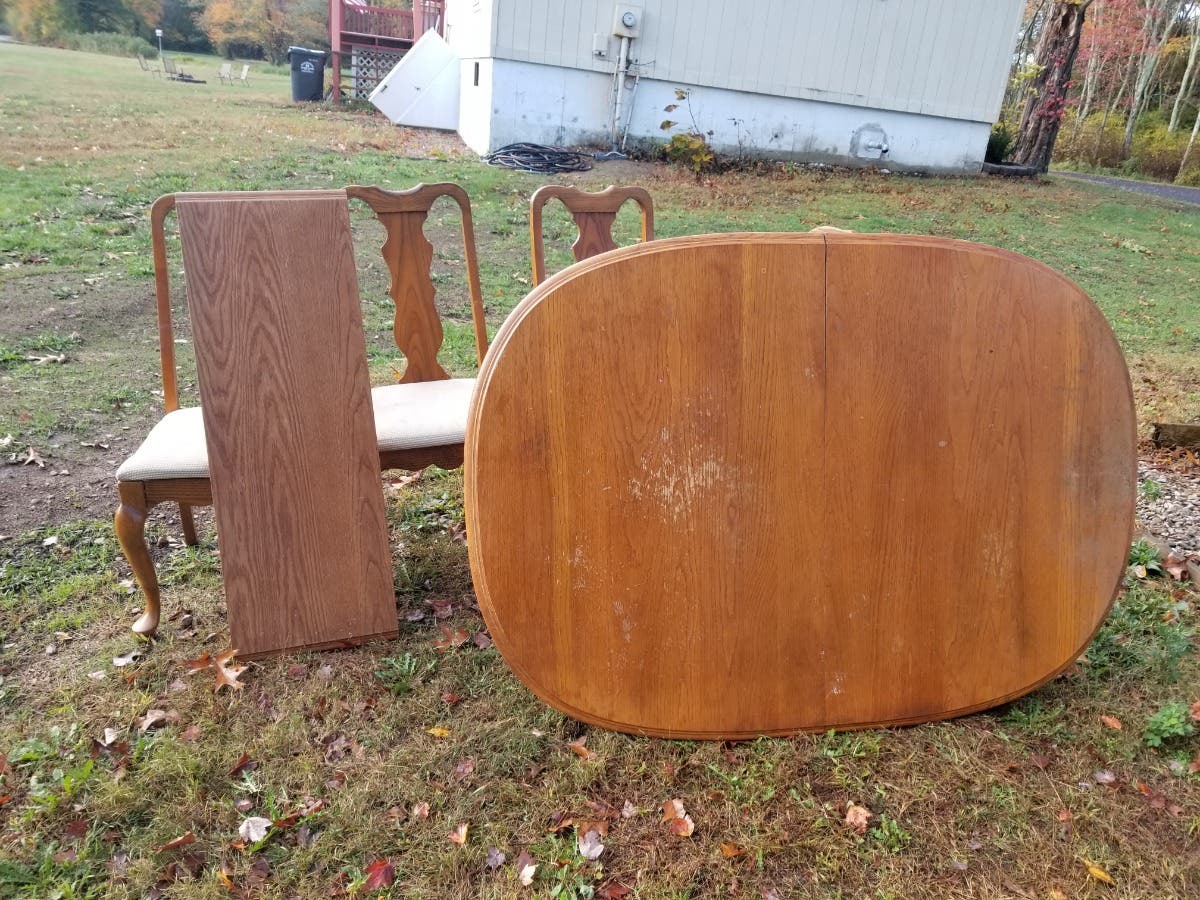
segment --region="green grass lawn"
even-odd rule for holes
[[[646,898],[745,897],[1184,897],[1200,896],[1200,776],[1188,769],[1200,746],[1188,729],[1188,707],[1200,698],[1200,671],[1194,653],[1195,593],[1153,573],[1128,585],[1094,644],[1071,671],[1017,704],[957,721],[905,729],[720,744],[641,739],[587,727],[550,710],[523,688],[492,647],[434,648],[442,624],[481,633],[462,542],[461,473],[434,471],[387,488],[401,638],[357,651],[304,655],[250,666],[243,691],[213,693],[211,675],[186,675],[186,661],[228,647],[214,531],[205,517],[201,547],[186,549],[165,506],[150,526],[167,609],[160,641],[143,646],[127,631],[137,604],[108,519],[116,499],[111,472],[157,415],[160,386],[146,211],[156,196],[170,191],[460,182],[472,198],[489,322],[493,330],[530,287],[527,199],[546,179],[487,168],[452,138],[396,128],[367,112],[292,106],[285,74],[253,71],[249,88],[217,84],[215,59],[184,65],[208,85],[173,84],[141,72],[134,61],[0,43],[0,437],[4,461],[34,451],[46,464],[0,466],[0,897],[280,897],[367,893],[372,863],[391,863],[396,897],[620,896],[619,884]],[[695,180],[660,163],[615,163],[572,178],[572,184],[643,183],[654,195],[660,236],[731,230],[806,230],[816,225],[953,236],[1007,247],[1043,260],[1087,289],[1110,320],[1131,364],[1140,420],[1200,418],[1200,212],[1082,183],[885,177],[776,166]],[[447,322],[446,366],[458,374],[474,371],[462,257],[453,207],[439,205],[429,221],[440,307]],[[397,364],[377,226],[360,210],[353,217],[373,379],[386,382]],[[585,859],[563,817],[607,822],[606,849],[597,862]],[[548,218],[553,268],[567,264],[570,221],[557,209]],[[683,800],[697,828],[685,839],[660,822],[662,803]],[[247,816],[278,822],[261,842],[238,836]],[[843,824],[851,802],[873,812],[863,836]],[[196,397],[188,344],[179,344],[184,394]],[[522,886],[515,862],[524,851],[538,864],[531,885]],[[190,339],[181,296],[175,298],[179,340]],[[623,241],[637,230],[632,210],[618,220]],[[862,565],[856,547],[829,565]],[[463,822],[470,826],[461,846],[447,838]],[[121,667],[113,661],[136,648],[145,655]],[[567,746],[586,734],[587,758]]]

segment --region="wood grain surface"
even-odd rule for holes
[[[531,255],[534,286],[546,279],[543,216],[545,204],[552,199],[558,199],[570,212],[576,225],[578,235],[571,248],[575,261],[581,261],[617,248],[613,233],[617,213],[626,201],[636,202],[641,215],[641,242],[645,243],[654,239],[654,222],[652,197],[644,188],[633,186],[624,187],[610,186],[601,191],[589,192],[571,186],[551,184],[542,186],[531,196],[530,215]]]
[[[498,647],[520,678],[549,703],[572,716],[617,729],[675,737],[722,738],[926,721],[984,708],[1030,691],[1072,662],[1104,619],[1123,570],[1132,526],[1135,479],[1134,419],[1127,371],[1111,330],[1080,289],[1038,262],[996,249],[938,239],[832,233],[811,235],[728,235],[673,239],[610,253],[562,272],[532,292],[503,326],[481,371],[468,428],[465,468],[470,558],[479,603]]]
[[[204,419],[232,641],[242,657],[306,647],[351,644],[397,631],[389,549],[346,196],[342,191],[176,195]]]

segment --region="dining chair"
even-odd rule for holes
[[[433,248],[424,235],[424,224],[435,200],[447,196],[459,206],[477,359],[482,363],[488,344],[469,197],[459,185],[443,182],[399,191],[356,185],[345,188],[347,197],[364,203],[373,210],[387,233],[381,252],[390,274],[389,294],[395,305],[394,343],[406,356],[406,367],[397,383],[372,388],[372,400],[381,468],[419,470],[432,465],[454,469],[462,464],[467,411],[475,379],[452,377],[436,358],[445,336],[436,307],[431,270]],[[193,507],[213,504],[201,407],[181,407],[179,397],[165,224],[178,195],[168,193],[154,202],[150,214],[160,359],[163,383],[164,415],[116,472],[119,503],[114,522],[118,539],[145,598],[145,610],[132,626],[136,634],[151,635],[157,630],[161,609],[160,588],[144,532],[148,512],[160,502],[178,502],[185,544],[197,544]]]
[[[578,230],[577,238],[571,248],[576,262],[618,248],[612,234],[616,214],[626,201],[632,200],[641,208],[641,242],[654,240],[653,204],[650,194],[643,188],[634,186],[624,187],[611,186],[599,192],[589,192],[565,185],[545,185],[533,193],[530,205],[530,233],[534,286],[546,279],[543,221],[543,210],[548,200],[557,199],[570,211]]]

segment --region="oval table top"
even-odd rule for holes
[[[1127,561],[1136,487],[1135,421],[1127,369],[1107,321],[1080,288],[1040,263],[996,248],[928,237],[828,233],[714,235],[663,240],[618,250],[571,267],[533,290],[503,325],[480,372],[469,419],[465,460],[470,561],[479,603],[496,644],[517,675],[544,700],[571,716],[618,730],[673,737],[728,738],[928,721],[975,711],[1015,698],[1049,680],[1077,658],[1107,614]]]

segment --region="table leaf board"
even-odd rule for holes
[[[683,738],[723,738],[925,722],[995,706],[1040,686],[1074,661],[1107,615],[1127,559],[1135,497],[1135,422],[1128,373],[1112,331],[1079,287],[1040,263],[1004,250],[937,238],[827,233],[700,236],[665,240],[616,251],[573,266],[532,291],[502,327],[479,374],[466,441],[466,501],[471,568],[480,605],[496,644],[517,675],[545,701],[572,716],[621,731]]]
[[[177,201],[180,230],[232,643],[242,657],[295,649],[349,645],[397,633],[391,562],[346,196],[342,191],[179,194]]]

